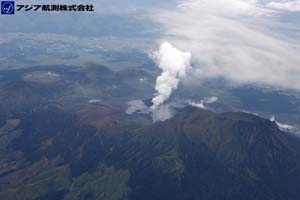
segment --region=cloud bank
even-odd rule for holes
[[[179,3],[177,11],[163,11],[154,18],[164,26],[165,33],[162,39],[169,41],[177,47],[193,54],[193,72],[198,80],[221,78],[238,85],[249,84],[285,89],[300,90],[300,39],[296,37],[292,37],[289,33],[300,29],[300,23],[299,15],[291,15],[295,19],[283,23],[282,16],[293,11],[293,13],[298,10],[299,1],[275,1],[241,0],[187,0]],[[159,95],[155,101],[157,106],[167,98]],[[288,24],[296,21],[299,23]]]
[[[294,12],[300,11],[300,1],[298,0],[296,1],[290,1],[276,2],[272,2],[274,1],[267,3],[267,5],[266,6],[272,9],[282,10]]]

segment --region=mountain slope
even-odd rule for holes
[[[276,200],[297,199],[300,195],[300,172],[299,155],[300,143],[299,139],[279,130],[276,124],[267,120],[249,114],[239,113],[228,113],[218,114],[190,107],[180,110],[174,118],[166,121],[153,124],[139,115],[128,116],[123,113],[115,112],[98,115],[93,125],[87,124],[75,115],[66,112],[58,108],[51,107],[44,110],[38,110],[23,117],[20,123],[9,128],[1,129],[0,142],[4,140],[2,135],[14,134],[12,139],[6,142],[0,158],[0,199],[77,199],[134,200],[164,200],[168,199],[189,200],[199,199],[212,200],[226,199],[230,200],[241,199],[252,199],[259,200],[272,199]]]
[[[133,176],[130,183],[133,190],[131,198],[136,199],[296,199],[299,195],[299,156],[295,150],[290,147],[290,138],[278,129],[274,123],[251,115],[240,113],[228,113],[219,115],[214,113],[188,108],[186,110],[167,122],[159,123],[145,129],[141,129],[121,142],[121,147],[112,160],[117,160],[119,167],[128,166]]]

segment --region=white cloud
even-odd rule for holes
[[[275,2],[273,1],[266,4],[267,7],[278,10],[282,10],[289,11],[293,12],[300,11],[300,1],[298,0],[296,1],[289,1],[279,2]]]
[[[256,0],[189,0],[179,4],[177,11],[164,11],[154,18],[164,26],[165,33],[162,39],[169,41],[179,48],[185,51],[191,52],[193,56],[193,67],[198,78],[204,80],[214,78],[222,78],[236,84],[253,84],[261,86],[269,86],[284,89],[300,89],[300,44],[299,39],[284,36],[285,28],[280,21],[281,12],[271,8],[269,2],[264,3]],[[300,28],[299,22],[293,26]],[[281,30],[281,33],[277,31],[274,30]]]

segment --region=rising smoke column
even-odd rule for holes
[[[161,44],[159,51],[154,53],[154,57],[156,60],[160,69],[162,69],[162,74],[156,79],[156,83],[155,87],[156,93],[152,100],[153,105],[152,105],[151,109],[156,109],[170,97],[173,91],[173,90],[177,89],[179,83],[181,78],[185,76],[188,69],[191,68],[191,53],[187,52],[183,52],[175,48],[168,42],[165,42]]]

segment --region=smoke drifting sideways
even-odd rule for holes
[[[278,127],[279,129],[283,131],[288,132],[298,137],[300,137],[300,126],[298,125],[293,125],[285,124],[281,123],[276,120],[274,114],[270,119],[270,121],[275,123]]]
[[[154,110],[147,106],[144,101],[140,100],[134,100],[127,103],[128,107],[127,106],[126,114],[130,115],[135,114],[151,115],[153,122],[164,121],[165,121],[171,118],[176,114],[177,110],[183,109],[183,108],[187,106],[191,106],[202,110],[214,110],[214,108],[212,107],[215,102],[218,101],[218,97],[206,97],[197,102],[190,99],[189,100],[177,99],[161,104],[158,108]]]
[[[157,77],[156,82],[155,88],[156,92],[152,100],[153,105],[151,107],[154,113],[159,107],[159,106],[169,99],[173,91],[177,89],[178,86],[181,79],[186,76],[188,70],[191,69],[191,53],[187,52],[183,52],[177,49],[167,42],[165,42],[160,45],[159,51],[153,53],[153,59],[157,62],[158,66],[162,71],[161,75]]]
[[[216,103],[214,102],[218,101],[218,97],[209,97],[205,98],[199,102],[191,101],[193,100],[188,100],[187,103],[188,105],[202,109],[207,109],[206,106],[206,105]]]

